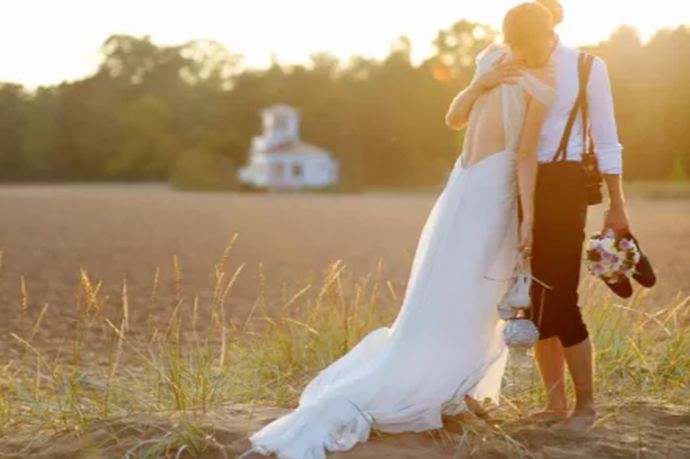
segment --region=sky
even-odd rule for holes
[[[499,30],[504,12],[524,0],[431,0],[417,1],[361,0],[334,1],[330,0],[66,0],[9,0],[3,7],[0,17],[0,81],[20,83],[30,88],[83,78],[95,71],[100,61],[99,47],[111,34],[150,35],[155,43],[162,45],[180,44],[193,39],[212,39],[221,42],[231,50],[244,56],[243,64],[248,67],[266,67],[274,55],[280,63],[305,63],[313,52],[329,52],[344,60],[354,55],[385,57],[394,38],[404,34],[412,40],[413,60],[419,61],[432,53],[431,43],[439,29],[448,27],[461,18],[490,24]],[[636,27],[645,40],[658,28],[690,24],[690,0],[563,0],[566,18],[558,31],[563,41],[571,45],[594,44],[604,39],[623,22]]]

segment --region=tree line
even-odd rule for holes
[[[411,188],[433,186],[442,181],[461,149],[461,134],[444,127],[444,114],[451,99],[473,76],[475,55],[498,36],[496,31],[487,26],[462,20],[437,33],[433,55],[420,64],[411,63],[411,44],[405,36],[395,40],[385,60],[354,58],[345,63],[328,54],[314,54],[308,64],[287,66],[275,61],[267,70],[243,69],[240,57],[214,41],[199,40],[176,46],[157,46],[148,37],[112,36],[102,45],[102,61],[96,72],[87,78],[30,91],[16,84],[0,84],[0,180],[169,180],[187,187],[233,188],[236,169],[246,161],[250,139],[260,131],[259,110],[268,105],[285,102],[300,109],[302,138],[332,151],[341,164],[342,188],[353,190],[372,187]],[[630,179],[686,179],[690,173],[690,87],[685,80],[690,73],[690,30],[685,27],[660,31],[648,42],[643,44],[633,28],[621,27],[607,40],[587,50],[604,58],[609,67],[625,161],[625,176]]]

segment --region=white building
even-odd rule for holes
[[[338,164],[326,150],[299,140],[299,114],[297,110],[287,105],[275,105],[261,111],[263,130],[262,134],[253,138],[247,165],[238,171],[238,179],[244,184],[254,188],[275,190],[286,189],[322,188],[336,183],[338,179]]]

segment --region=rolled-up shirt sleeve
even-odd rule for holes
[[[622,146],[619,141],[615,116],[612,93],[607,68],[603,60],[598,57],[594,59],[588,87],[588,96],[589,114],[595,151],[600,172],[604,174],[622,174]]]

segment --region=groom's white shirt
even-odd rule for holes
[[[606,174],[622,174],[622,147],[619,142],[614,112],[613,101],[607,69],[604,61],[597,57],[594,60],[587,89],[590,120],[596,155],[600,171]],[[563,45],[559,40],[551,58],[551,64],[555,66],[556,80],[556,97],[546,117],[541,133],[538,155],[539,162],[550,162],[558,149],[564,129],[578,93],[578,51]],[[582,156],[582,121],[579,115],[574,125],[568,148],[567,160],[580,161]]]

